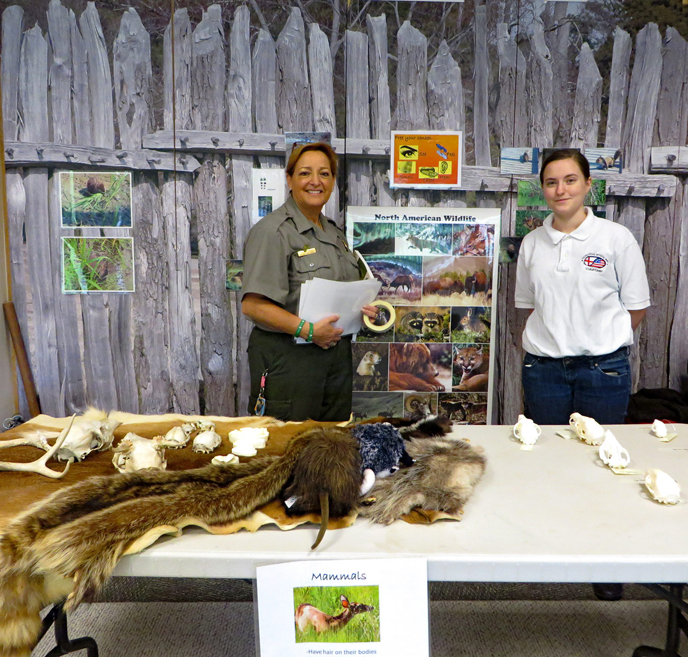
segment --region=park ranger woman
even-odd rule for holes
[[[312,324],[298,317],[301,284],[316,277],[335,281],[354,281],[360,278],[356,256],[349,250],[344,233],[321,212],[334,189],[337,170],[337,156],[327,143],[313,143],[296,147],[287,161],[286,176],[291,193],[285,204],[259,221],[249,232],[244,249],[244,271],[242,289],[242,311],[255,324],[249,340],[248,357],[251,376],[249,414],[265,414],[284,420],[344,421],[349,419],[351,411],[352,371],[350,336],[342,336],[342,330],[333,326],[340,316],[333,315]],[[376,308],[367,305],[361,311],[371,317],[376,317]],[[297,345],[294,337],[304,338],[309,344]]]

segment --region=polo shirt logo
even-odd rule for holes
[[[587,254],[582,261],[584,265],[587,270],[601,270],[605,268],[608,263],[606,259],[600,255],[594,254]]]

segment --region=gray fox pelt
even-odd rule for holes
[[[430,438],[412,438],[406,442],[406,450],[415,461],[413,466],[399,471],[391,477],[377,480],[368,497],[372,502],[361,507],[360,514],[378,523],[388,524],[415,509],[442,511],[454,516],[459,515],[485,470],[486,460],[482,448],[473,446],[466,442],[440,437]]]

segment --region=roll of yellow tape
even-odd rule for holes
[[[372,305],[377,307],[382,310],[378,312],[378,318],[374,320],[365,315],[364,314],[363,321],[367,328],[374,332],[381,333],[390,329],[394,323],[396,315],[395,310],[391,304],[385,301],[376,301],[369,305]],[[381,316],[383,317],[388,316],[388,320],[381,324],[375,323],[380,320]]]

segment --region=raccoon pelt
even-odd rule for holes
[[[440,437],[436,438],[415,438],[407,441],[406,449],[415,462],[413,466],[399,471],[391,477],[377,480],[367,499],[374,500],[369,504],[362,504],[359,513],[377,523],[388,524],[415,509],[442,511],[454,516],[459,515],[485,470],[486,460],[482,448],[473,446],[467,442]]]
[[[311,549],[315,549],[322,540],[328,524],[330,514],[336,516],[347,516],[358,502],[361,479],[361,458],[357,440],[353,437],[350,428],[331,427],[326,429],[312,429],[308,443],[303,447],[294,468],[291,482],[282,495],[289,514],[319,513],[321,517],[320,531]]]
[[[180,525],[187,518],[196,518],[208,524],[224,524],[246,516],[278,495],[290,477],[301,451],[311,437],[308,431],[292,439],[282,457],[269,456],[253,459],[247,463],[219,467],[211,466],[179,472],[149,471],[92,478],[61,490],[29,509],[9,525],[0,536],[0,656],[28,656],[35,644],[41,628],[39,613],[44,606],[61,601],[68,594],[65,610],[73,610],[83,601],[90,601],[110,575],[122,554],[132,542],[156,527]]]

